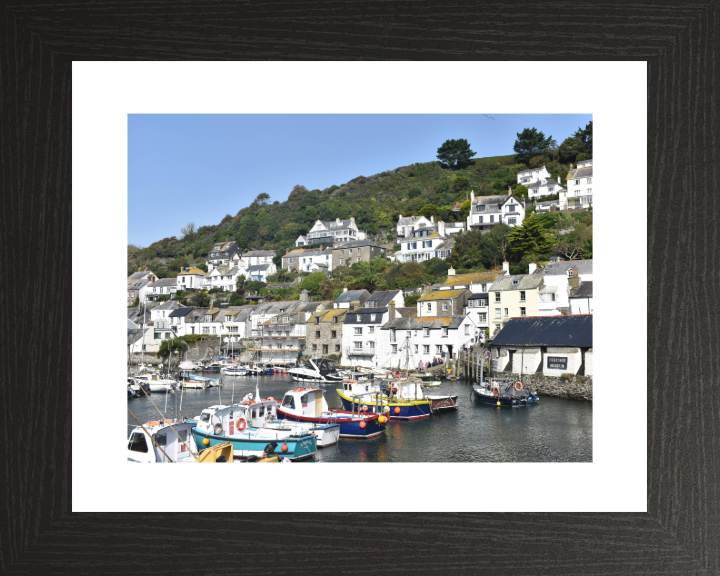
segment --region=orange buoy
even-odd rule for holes
[[[286,452],[288,451],[288,447],[287,444],[284,443],[281,447],[282,452]]]
[[[396,414],[400,414],[401,410],[400,407],[395,407],[395,410],[394,410]]]
[[[369,408],[368,410],[368,406],[363,406],[362,410],[365,412],[368,412]]]
[[[359,425],[361,429],[364,429],[366,427],[366,423],[365,421],[361,421]]]

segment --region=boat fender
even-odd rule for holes
[[[493,388],[493,395],[496,397],[500,396],[499,395],[499,389],[497,386]]]
[[[246,428],[246,420],[242,417],[238,419],[236,427],[237,430],[242,431]]]
[[[284,443],[281,447],[282,452],[286,452],[288,451],[288,447],[287,444]]]
[[[219,435],[222,434],[223,430],[222,426],[219,422],[217,425],[216,423],[213,430],[215,435]]]
[[[514,387],[516,391],[521,391],[523,388],[523,386],[521,382],[520,381],[516,381],[514,384]]]
[[[396,414],[400,414],[401,410],[400,407],[395,407],[395,410],[394,410]]]

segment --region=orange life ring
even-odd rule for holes
[[[297,388],[292,391],[296,392],[302,392],[303,390],[303,388]]]
[[[245,429],[246,425],[246,420],[242,417],[238,419],[237,424],[236,426],[237,430],[242,431]]]
[[[266,401],[275,401],[274,397],[268,397],[267,396]]]
[[[499,389],[498,387],[494,387],[493,390],[493,395],[496,397],[500,396],[499,395]]]
[[[252,403],[248,400],[246,400],[241,403],[244,405],[248,405]]]
[[[523,386],[521,382],[520,381],[516,381],[514,384],[514,387],[516,391],[521,391],[523,388]]]

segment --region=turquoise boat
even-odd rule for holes
[[[269,444],[276,444],[273,450],[268,452],[295,461],[311,458],[317,453],[317,433],[300,424],[289,422],[277,422],[276,417],[277,402],[273,399],[257,401],[247,401],[229,406],[217,405],[204,409],[200,415],[190,421],[194,424],[192,434],[199,449],[215,446],[224,442],[230,442],[233,447],[233,458],[243,460],[253,456],[261,456]]]

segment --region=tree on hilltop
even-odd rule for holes
[[[542,155],[549,150],[552,136],[545,137],[544,133],[534,128],[526,128],[520,133],[516,133],[517,137],[513,149],[516,152],[515,161],[528,165],[531,158],[538,155]]]
[[[470,164],[470,159],[477,153],[470,149],[470,145],[466,139],[449,139],[444,142],[442,146],[437,149],[437,158],[444,164],[451,168],[461,168]]]

